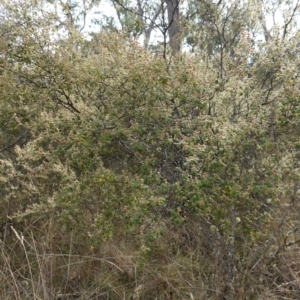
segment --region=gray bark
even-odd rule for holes
[[[180,34],[180,29],[179,8],[179,4],[180,0],[165,0],[166,4],[167,4],[168,20],[168,26],[169,42],[171,49],[175,52],[179,52],[181,47]]]

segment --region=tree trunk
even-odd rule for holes
[[[180,30],[179,9],[179,4],[180,0],[165,0],[166,4],[167,4],[168,20],[168,25],[169,43],[171,48],[174,53],[179,52],[181,47],[180,36]]]

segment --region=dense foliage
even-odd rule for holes
[[[251,12],[251,6],[230,6],[222,11],[211,11],[216,26],[206,26],[203,17],[189,20],[185,26],[194,26],[186,37],[194,50],[183,53],[166,52],[166,44],[161,47],[161,55],[142,48],[137,41],[117,32],[103,30],[85,39],[76,26],[59,24],[59,16],[35,3],[14,6],[2,0],[0,59],[0,222],[2,231],[0,289],[2,299],[61,299],[67,295],[87,299],[264,299],[298,298],[299,292],[299,253],[295,251],[298,239],[290,236],[298,231],[299,211],[300,124],[299,31],[286,27],[267,32],[271,38],[259,43],[250,36],[258,26],[254,12],[247,20],[242,17]],[[227,43],[220,42],[219,29],[223,27]]]

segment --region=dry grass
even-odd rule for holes
[[[173,300],[178,299],[209,299],[213,300],[230,299],[267,299],[271,300],[288,299],[299,299],[300,289],[300,248],[297,241],[298,230],[289,230],[297,227],[299,207],[292,207],[286,206],[273,212],[273,223],[262,239],[255,244],[241,243],[234,256],[230,256],[231,252],[230,246],[217,231],[212,231],[209,223],[203,219],[198,218],[177,226],[170,224],[164,226],[160,237],[148,243],[149,250],[143,249],[143,244],[132,235],[123,236],[102,244],[96,249],[86,245],[78,245],[78,241],[72,232],[67,238],[57,241],[61,243],[65,243],[64,247],[56,245],[55,235],[51,226],[41,234],[35,236],[36,232],[31,228],[26,228],[26,239],[22,231],[11,227],[11,233],[1,243],[0,298],[4,300],[47,299],[132,299],[136,300],[159,299]]]

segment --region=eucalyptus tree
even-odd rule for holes
[[[151,36],[154,33],[158,34],[163,39],[164,53],[168,42],[175,53],[181,49],[180,30],[180,1],[178,0],[155,1],[137,0],[122,1],[120,0],[112,0],[110,1],[116,12],[119,24],[120,24],[123,32],[132,37],[135,38],[143,37],[144,48],[147,49],[150,45]],[[110,25],[114,24],[110,18],[106,25]]]

